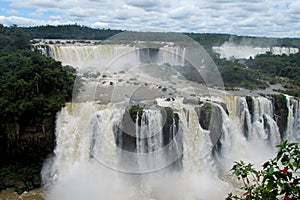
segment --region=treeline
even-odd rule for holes
[[[5,49],[11,51],[30,48],[30,45],[29,40],[30,36],[29,35],[24,33],[21,29],[16,26],[8,27],[6,27],[1,24],[0,25],[0,48],[1,50]]]
[[[60,25],[56,26],[48,25],[44,26],[26,27],[22,28],[25,32],[29,34],[31,38],[46,39],[76,39],[99,40],[104,40],[109,38],[114,35],[123,32],[120,30],[100,29],[96,29],[85,26],[82,26],[75,24],[71,25]],[[204,46],[207,50],[211,50],[211,46],[219,46],[227,42],[231,42],[236,44],[245,45],[255,46],[260,47],[278,46],[289,47],[300,47],[300,38],[278,38],[258,37],[242,36],[227,34],[200,33],[183,33],[190,37]],[[163,40],[168,40],[168,36],[171,41],[174,34],[168,34],[170,35],[162,33],[160,37],[153,37],[153,34],[146,34],[142,36],[144,40],[154,41],[161,40],[161,38],[166,38]],[[133,34],[127,34],[127,36],[132,38],[123,38],[130,40],[134,39],[134,32],[127,32]],[[167,37],[163,36],[167,35]]]
[[[104,40],[112,36],[121,32],[123,32],[121,30],[99,29],[93,29],[86,26],[82,26],[78,25],[74,24],[76,25],[61,25],[55,26],[49,25],[43,26],[27,27],[23,27],[22,29],[33,38],[44,39],[78,39],[97,40]]]
[[[287,47],[294,47],[299,48],[300,46],[300,38],[280,38],[260,37],[242,36],[227,34],[222,34],[202,33],[185,33],[193,39],[198,42],[205,47],[218,46],[220,46],[226,42],[238,44],[236,45],[238,45],[261,47],[270,47],[274,46]]]

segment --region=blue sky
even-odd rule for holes
[[[96,28],[104,28],[145,31],[203,32],[218,33],[229,33],[243,35],[277,37],[300,37],[300,0],[296,0],[292,1],[288,0],[245,0],[241,1],[233,0],[170,0],[0,0],[0,23],[8,26],[14,24],[21,26],[72,24],[76,23]]]

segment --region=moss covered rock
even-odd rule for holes
[[[220,138],[221,138],[223,134],[222,123],[223,125],[222,109],[221,111],[222,108],[216,105],[207,102],[202,105],[203,106],[198,107],[194,107],[197,114],[199,123],[202,128],[210,131],[210,136],[212,143],[214,146],[214,151],[219,151],[221,148]]]
[[[276,94],[272,95],[273,99],[273,103],[275,108],[275,118],[280,131],[281,137],[283,137],[286,131],[287,126],[288,112],[287,101],[286,96],[285,96],[281,94]]]

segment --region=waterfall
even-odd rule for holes
[[[184,177],[177,187],[181,187],[187,180],[192,181],[184,187],[191,187],[195,184],[201,184],[203,180],[199,179],[195,183],[191,176],[208,178],[212,181],[206,183],[219,185],[222,197],[228,190],[228,184],[217,178],[228,171],[234,161],[242,159],[248,162],[253,162],[257,166],[274,154],[275,146],[284,139],[280,137],[279,130],[274,112],[274,106],[272,101],[265,97],[249,97],[225,96],[223,102],[206,102],[200,106],[184,103],[179,99],[175,99],[172,110],[177,111],[171,115],[161,107],[155,108],[144,108],[142,113],[136,113],[136,119],[132,119],[134,131],[128,132],[128,123],[124,106],[100,105],[95,102],[83,103],[70,103],[58,114],[56,125],[56,141],[55,156],[48,172],[44,174],[44,183],[49,188],[50,199],[57,195],[61,198],[59,186],[67,184],[69,179],[74,181],[74,173],[89,173],[81,171],[85,169],[94,173],[98,172],[112,173],[113,183],[118,182],[123,195],[136,198],[142,198],[136,189],[144,186],[148,188],[142,196],[146,195],[145,200],[158,195],[153,182],[153,177],[160,176],[167,184],[177,176]],[[286,96],[288,111],[287,127],[285,137],[293,141],[299,141],[299,101],[292,97]],[[212,108],[212,119],[219,118],[218,122],[211,120],[207,129],[199,124],[205,119],[197,110],[205,108],[204,104],[210,104]],[[128,175],[125,176],[117,172],[118,170],[130,172],[130,170],[144,173],[154,171],[153,175],[140,175],[138,179]],[[106,175],[101,174],[95,181],[100,184],[101,178]],[[192,190],[193,197],[197,198],[198,192]],[[208,190],[204,195],[212,196]],[[120,198],[112,196],[112,200]],[[110,169],[115,172],[105,172]],[[179,172],[172,175],[174,170]],[[124,186],[128,190],[123,192]],[[176,114],[179,121],[176,121]]]
[[[122,56],[126,56],[126,60],[130,63],[135,63],[135,65],[142,63],[156,63],[160,65],[165,64],[173,65],[184,66],[185,60],[186,48],[177,46],[166,46],[154,48],[140,48],[136,46],[124,45],[102,45],[78,44],[70,45],[51,44],[47,45],[35,45],[34,48],[41,51],[44,54],[50,57],[52,57],[56,60],[62,62],[63,65],[68,65],[76,67],[80,71],[85,71],[95,69],[102,71],[107,69],[113,60],[114,61]]]
[[[179,105],[183,108],[179,114],[181,121],[181,126],[183,130],[183,150],[184,148],[183,163],[184,167],[183,169],[186,173],[191,172],[199,172],[207,167],[211,169],[214,165],[212,158],[212,150],[213,146],[209,135],[209,131],[202,128],[199,123],[199,119],[196,112],[192,106],[187,106]],[[212,164],[209,167],[208,163]]]
[[[140,127],[136,127],[136,153],[138,154],[149,153],[154,152],[160,150],[163,146],[163,127],[162,116],[159,110],[145,110],[142,115],[141,121],[141,125]],[[146,160],[142,159],[138,160],[138,163],[140,170],[144,170],[148,168],[155,168],[156,166],[155,167],[156,162],[160,162],[164,159],[161,157],[155,157],[154,159],[155,154],[152,154],[152,156],[147,156]],[[138,115],[137,117],[137,125],[138,123]],[[158,154],[158,156],[162,156],[162,154]]]
[[[265,54],[266,52],[270,52],[275,55],[280,55],[287,54],[285,55],[295,54],[299,52],[299,48],[289,47],[258,47],[243,45],[239,45],[232,43],[225,42],[222,46],[216,46],[212,47],[213,51],[221,56],[220,57],[220,58],[233,59],[231,58],[242,59],[249,59],[250,57],[254,57],[259,54]]]
[[[46,162],[43,171],[43,179],[48,199],[131,199],[179,199],[222,199],[229,192],[232,182],[227,177],[234,161],[242,160],[253,163],[258,167],[275,153],[277,145],[285,139],[300,142],[300,121],[299,100],[290,96],[234,96],[216,91],[216,96],[208,96],[190,83],[183,78],[179,78],[182,74],[173,72],[174,69],[181,70],[189,66],[185,59],[193,60],[188,48],[167,45],[154,48],[142,48],[132,45],[52,45],[40,47],[44,52],[65,64],[73,65],[83,72],[93,70],[102,74],[100,80],[94,77],[84,76],[85,87],[80,92],[79,98],[76,97],[74,102],[68,104],[57,114],[56,127],[56,145],[53,157]],[[201,70],[206,67],[207,61],[201,61]],[[170,65],[178,68],[168,69]],[[141,69],[135,70],[141,65]]]
[[[163,144],[163,140],[162,136],[163,127],[162,116],[159,110],[145,110],[142,115],[141,123],[141,127],[136,129],[137,134],[135,135],[138,135],[136,143],[137,147],[137,153],[143,153],[152,152],[162,148]],[[143,139],[147,138],[147,140]],[[137,119],[138,121],[138,116]]]
[[[300,104],[299,100],[298,100],[293,97],[287,95],[286,97],[287,99],[288,117],[287,123],[286,138],[284,138],[290,140],[288,141],[299,142],[300,140],[300,109],[299,111]]]
[[[274,118],[273,105],[272,101],[264,97],[247,97],[247,101],[245,97],[241,97],[238,99],[237,116],[240,132],[250,141],[254,141],[259,140],[264,141],[270,143],[272,147],[276,147],[281,141],[278,126]]]

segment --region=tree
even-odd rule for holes
[[[245,191],[242,196],[233,195],[231,192],[226,199],[227,200],[239,199],[240,200],[278,200],[276,199],[293,200],[300,199],[300,178],[298,177],[300,170],[300,152],[299,148],[298,143],[289,143],[285,140],[283,143],[277,146],[280,149],[277,153],[276,157],[264,163],[261,170],[256,170],[253,166],[253,164],[246,164],[242,161],[235,163],[232,169],[234,175],[240,180],[242,180],[244,186],[241,189]]]
[[[46,57],[38,52],[33,52],[29,50],[17,50],[6,55],[0,51],[0,78],[0,119],[4,122],[14,119],[31,119],[34,117],[47,117],[55,115],[55,113],[61,109],[65,101],[69,100],[72,94],[73,85],[75,78],[74,74],[75,72],[74,68],[63,66],[58,62]]]
[[[9,27],[5,27],[0,24],[0,119],[2,124],[25,120],[27,121],[31,119],[55,116],[56,112],[58,112],[66,101],[70,100],[72,94],[73,86],[75,79],[75,69],[69,66],[62,66],[60,62],[58,62],[51,58],[43,55],[37,51],[33,51],[30,49],[28,36],[19,28],[15,26]]]

